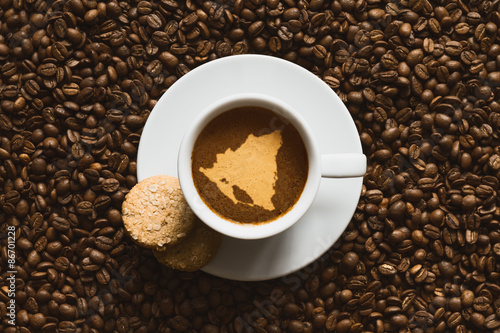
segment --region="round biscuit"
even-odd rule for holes
[[[205,266],[214,258],[221,243],[221,234],[215,231],[200,221],[198,221],[192,233],[176,245],[166,248],[165,251],[152,251],[159,262],[168,267],[179,270],[191,272],[202,268]]]
[[[135,185],[126,196],[122,206],[122,210],[124,225],[131,237],[135,241],[140,245],[148,248],[161,250],[163,247],[176,244],[190,233],[194,227],[195,215],[187,203],[182,193],[178,179],[174,177],[166,175],[160,175],[147,178]]]

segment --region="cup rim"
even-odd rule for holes
[[[321,177],[320,155],[314,140],[313,133],[305,121],[298,112],[284,101],[268,95],[253,93],[238,93],[215,101],[202,110],[189,126],[184,135],[181,142],[178,155],[178,176],[181,188],[188,204],[197,216],[206,224],[213,229],[227,236],[242,239],[263,239],[281,233],[296,223],[307,211],[311,205],[318,191]],[[204,202],[194,184],[192,173],[192,153],[195,142],[201,132],[209,122],[222,113],[236,107],[247,105],[264,107],[284,117],[291,122],[300,134],[308,155],[308,170],[307,179],[301,194],[297,201],[288,212],[272,221],[254,224],[226,220],[210,209]]]

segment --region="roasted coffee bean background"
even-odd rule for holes
[[[500,205],[498,199],[500,164],[500,4],[498,0],[405,0],[401,1],[359,0],[112,1],[80,0],[0,0],[0,229],[2,234],[0,308],[1,332],[324,332],[476,332],[500,330]],[[142,128],[160,95],[180,77],[199,65],[220,57],[245,53],[269,54],[295,62],[322,78],[342,98],[354,118],[369,165],[357,211],[341,239],[318,260],[297,273],[272,281],[248,283],[229,281],[198,272],[184,273],[161,267],[149,251],[136,246],[124,232],[120,209],[125,195],[136,182],[136,154]],[[17,273],[16,288],[16,328],[6,322],[7,225],[16,226]]]

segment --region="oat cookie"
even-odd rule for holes
[[[153,249],[162,250],[164,246],[174,245],[187,236],[192,230],[194,226],[195,216],[193,212],[188,205],[182,193],[178,179],[174,177],[165,175],[149,177],[135,185],[127,195],[122,206],[123,220],[126,229],[134,240],[142,246]]]
[[[198,220],[192,233],[176,245],[169,247],[167,247],[165,251],[152,251],[159,262],[171,268],[184,271],[194,271],[200,269],[205,266],[214,258],[221,243],[221,234],[220,234],[204,224],[204,223]]]

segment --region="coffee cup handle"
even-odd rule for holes
[[[337,178],[360,177],[364,176],[367,166],[367,160],[365,155],[360,153],[345,153],[341,154],[325,154],[321,155],[322,177],[329,178]]]

